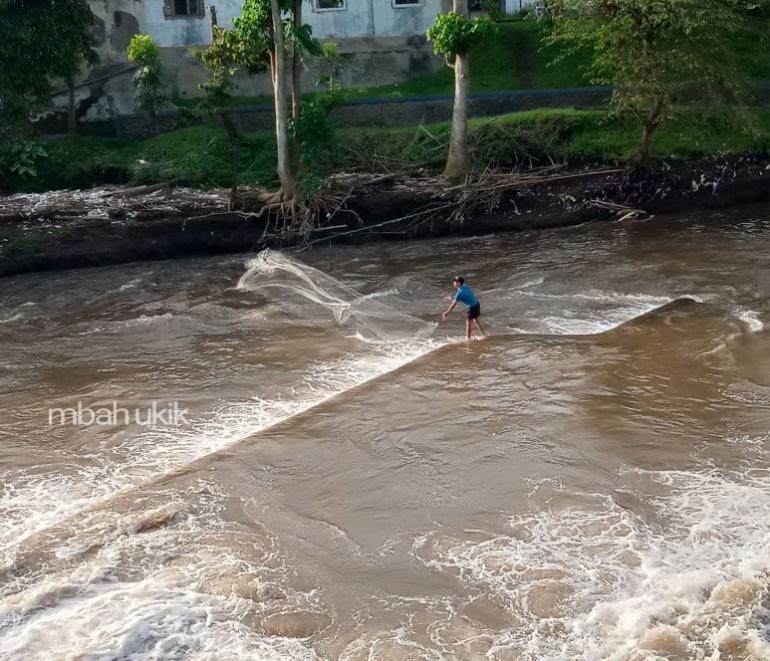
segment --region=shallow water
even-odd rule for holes
[[[353,316],[340,324],[329,311],[306,299],[237,289],[245,269],[244,257],[190,260],[18,277],[0,283],[0,400],[4,414],[0,475],[0,658],[17,660],[284,659],[756,660],[770,658],[770,343],[769,208],[719,215],[578,227],[555,231],[311,251],[299,259],[418,324],[437,321],[453,275],[461,271],[480,297],[491,338],[466,345],[460,311],[426,338],[389,340],[372,336]],[[179,426],[49,424],[49,408],[145,407],[154,402],[187,410]]]

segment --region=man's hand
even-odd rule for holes
[[[448,319],[447,318],[448,313],[447,312],[443,312],[445,313],[442,313],[442,319],[444,320]]]

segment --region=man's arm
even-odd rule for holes
[[[453,301],[447,310],[442,314],[442,318],[445,319],[454,309],[457,305],[457,301],[453,299]]]

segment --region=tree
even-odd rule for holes
[[[296,65],[306,53],[321,53],[320,45],[312,37],[311,26],[301,25],[301,16],[297,17],[295,4],[301,8],[301,3],[290,0],[244,0],[241,17],[235,20],[235,30],[249,49],[269,63],[274,91],[277,153],[277,172],[280,184],[280,190],[268,199],[267,203],[279,203],[292,202],[300,198],[302,193],[297,180],[297,166],[299,159],[296,153],[297,146],[290,134],[289,90],[294,89],[294,113],[299,113],[300,103],[299,76],[295,75]]]
[[[93,65],[98,62],[93,33],[94,18],[87,0],[0,0],[0,150],[6,154],[12,143],[16,144],[27,131],[28,121],[31,115],[49,108],[52,100],[52,80],[63,79],[71,87],[83,64]]]
[[[677,103],[693,100],[700,104],[716,99],[732,102],[740,101],[742,85],[747,79],[746,64],[736,43],[755,31],[746,0],[550,0],[548,9],[553,20],[549,41],[564,46],[567,53],[585,49],[594,56],[590,68],[594,84],[614,86],[613,105],[618,111],[631,113],[639,122],[642,128],[639,150],[635,160],[641,165],[649,165],[653,136]]]
[[[444,55],[448,66],[455,71],[455,88],[451,136],[447,164],[443,175],[452,180],[457,179],[470,170],[471,162],[468,140],[468,117],[470,82],[470,62],[469,55],[472,48],[485,39],[496,29],[494,23],[487,18],[481,17],[472,20],[468,18],[468,0],[454,0],[452,13],[438,15],[434,24],[427,32],[427,38],[433,42],[435,54]]]
[[[149,35],[134,35],[129,44],[127,54],[129,60],[134,61],[139,65],[132,79],[137,90],[137,106],[139,111],[150,117],[153,122],[156,134],[159,133],[158,116],[163,107],[168,101],[165,84],[163,80],[163,68],[160,60],[158,47]]]
[[[193,51],[201,59],[210,72],[209,79],[198,87],[204,92],[204,97],[198,108],[199,113],[217,118],[221,121],[227,135],[231,167],[231,203],[235,205],[238,201],[238,165],[241,136],[234,118],[231,102],[236,85],[233,79],[237,72],[242,69],[252,74],[263,71],[266,66],[261,54],[246,47],[244,42],[235,31],[223,29],[217,26],[215,10],[212,6],[212,45],[203,51]]]

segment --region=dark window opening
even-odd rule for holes
[[[202,10],[202,3],[197,0],[174,0],[173,8],[175,16],[199,16],[203,15]]]

